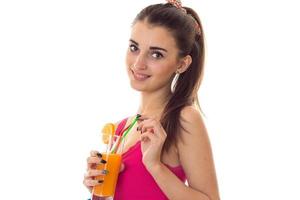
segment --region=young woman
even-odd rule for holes
[[[180,1],[169,1],[165,4],[157,4],[146,7],[137,15],[133,23],[126,60],[128,76],[132,88],[140,92],[141,96],[140,103],[137,113],[141,115],[140,120],[127,136],[123,158],[123,168],[119,175],[114,200],[162,200],[166,199],[177,200],[189,199],[194,200],[218,200],[219,196],[216,176],[211,148],[206,128],[199,112],[200,108],[198,101],[197,93],[202,79],[205,51],[203,30],[198,16],[195,11],[190,8],[182,6]],[[83,183],[90,189],[99,183],[93,178],[103,172],[93,169],[94,164],[100,164],[101,158],[97,157],[97,152],[92,151],[88,161],[88,167]],[[119,129],[127,126],[134,120],[135,115],[118,123]]]

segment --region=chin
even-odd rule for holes
[[[135,90],[140,92],[144,92],[147,91],[146,85],[143,85],[135,83],[135,81],[134,80],[130,80],[130,84],[131,88]]]

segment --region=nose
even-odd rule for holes
[[[133,68],[137,70],[143,70],[147,68],[146,62],[146,58],[145,60],[144,55],[141,54],[137,56],[133,65]]]

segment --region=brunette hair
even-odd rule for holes
[[[167,29],[173,36],[176,42],[179,52],[178,58],[181,58],[190,55],[192,58],[192,62],[189,68],[183,73],[181,73],[174,87],[173,93],[164,109],[163,114],[160,121],[166,132],[167,136],[163,149],[163,150],[168,151],[173,143],[175,145],[179,135],[179,130],[181,129],[185,130],[180,121],[180,115],[181,111],[185,106],[192,105],[196,105],[201,112],[197,94],[203,76],[204,60],[205,53],[204,44],[204,37],[201,23],[199,17],[195,11],[188,7],[183,7],[187,12],[185,13],[171,4],[167,3],[165,4],[155,4],[147,7],[140,11],[132,23],[134,24],[138,21],[145,21],[148,23],[155,26],[161,26]],[[197,30],[196,21],[198,24],[198,28],[200,28],[200,34]]]

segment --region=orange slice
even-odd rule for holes
[[[102,133],[105,133],[103,134],[102,135],[102,139],[105,144],[108,144],[109,140],[109,135],[112,135],[112,137],[115,133],[115,128],[116,130],[115,124],[111,123],[106,123],[102,129]]]

